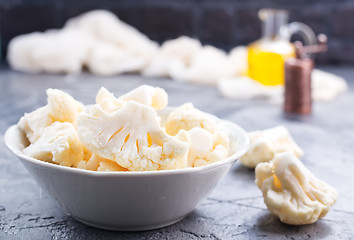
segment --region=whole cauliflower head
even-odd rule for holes
[[[320,218],[324,217],[335,202],[338,194],[335,189],[317,178],[307,169],[293,153],[287,152],[276,154],[272,161],[258,164],[255,171],[256,177],[256,182],[263,194],[264,201],[271,213],[279,217],[282,222],[293,225],[310,224],[315,222]]]
[[[216,124],[215,120],[205,113],[195,108],[191,103],[187,103],[180,106],[173,110],[169,115],[165,123],[166,132],[174,137],[182,129],[187,131],[193,128],[198,127],[206,130],[212,133],[216,130]]]
[[[56,89],[48,89],[46,93],[48,97],[48,104],[30,113],[25,113],[23,117],[19,120],[18,124],[21,129],[26,135],[29,141],[33,144],[39,138],[44,128],[48,126],[57,121],[60,122],[67,122],[71,123],[76,127],[76,121],[80,112],[84,110],[83,104],[77,101],[72,97],[68,94],[60,90]]]
[[[291,136],[288,130],[283,126],[279,126],[261,131],[255,131],[248,133],[250,140],[250,146],[248,152],[240,158],[241,163],[247,167],[254,168],[258,164],[262,162],[267,162],[274,158],[275,153],[290,152],[294,153],[298,157],[302,157],[303,153],[302,149],[298,146]]]
[[[55,122],[42,130],[40,135],[36,142],[31,144],[23,150],[24,154],[31,157],[44,161],[54,163],[65,166],[76,167],[78,163],[83,159],[84,155],[84,150],[82,145],[78,138],[75,127],[71,123],[67,122]]]
[[[134,89],[118,98],[114,97],[115,96],[106,89],[107,88],[102,87],[97,94],[96,99],[96,104],[100,105],[103,110],[109,113],[111,113],[117,110],[123,106],[127,101],[134,101],[146,105],[153,107],[155,110],[159,110],[167,106],[168,102],[168,96],[164,89],[158,87],[154,87],[147,85],[143,85]]]
[[[95,115],[91,115],[87,113],[81,113],[78,122],[78,130],[79,138],[87,148],[95,154],[103,158],[115,161],[121,166],[129,170],[134,171],[157,170],[183,168],[187,166],[188,144],[184,143],[169,135],[159,126],[159,119],[156,112],[152,107],[133,101],[127,101],[123,106],[113,113],[108,113],[101,109],[100,105],[95,105]]]
[[[223,159],[227,158],[229,154],[229,138],[227,134],[223,132],[219,131],[215,131],[213,134],[202,128],[196,127],[188,131],[183,129],[176,135],[177,139],[189,143],[188,163],[188,167],[194,167],[206,165]]]

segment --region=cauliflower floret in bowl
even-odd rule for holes
[[[202,166],[163,170],[141,171],[128,171],[110,159],[99,157],[93,152],[89,159],[78,162],[78,168],[67,167],[39,160],[24,154],[23,150],[28,146],[29,142],[23,130],[17,125],[10,127],[5,134],[5,141],[9,149],[19,158],[41,187],[49,193],[59,204],[64,211],[79,221],[92,226],[104,229],[126,231],[151,230],[172,224],[180,220],[195,209],[198,203],[210,193],[232,166],[234,162],[242,156],[248,149],[249,141],[247,134],[243,129],[231,122],[222,120],[217,120],[217,128],[228,134],[229,144],[229,154],[222,159]],[[223,145],[223,142],[212,137],[211,144]],[[140,105],[135,109],[148,114],[146,107]],[[184,145],[190,143],[181,142],[172,146],[180,146],[183,151]],[[156,126],[150,126],[156,135],[160,130],[155,130]],[[163,113],[168,115],[173,109],[166,109]],[[172,137],[163,134],[157,136],[167,138]],[[99,171],[89,171],[85,169],[96,169]],[[110,172],[111,168],[117,171]],[[127,102],[125,106],[133,103]],[[161,118],[166,118],[159,113]],[[117,132],[117,139],[120,139]]]

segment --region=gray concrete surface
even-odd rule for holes
[[[313,114],[308,117],[289,118],[283,114],[280,105],[269,104],[262,101],[236,101],[222,98],[214,88],[180,83],[165,79],[146,79],[134,75],[130,75],[108,78],[101,78],[85,74],[73,76],[26,74],[15,72],[3,67],[0,72],[0,239],[153,239],[354,239],[354,233],[354,173],[354,92],[354,68],[324,68],[346,78],[351,90],[332,103],[315,103]],[[39,187],[19,161],[4,146],[4,132],[10,125],[16,123],[23,113],[31,111],[46,103],[45,90],[50,87],[63,89],[85,104],[93,103],[95,94],[100,86],[105,86],[117,96],[143,83],[163,87],[168,92],[171,106],[191,101],[198,108],[237,123],[248,131],[276,126],[281,124],[286,126],[306,154],[302,159],[305,165],[319,178],[337,188],[339,195],[338,201],[326,217],[311,225],[299,226],[290,226],[283,224],[275,217],[269,214],[259,190],[254,182],[254,171],[244,168],[238,161],[210,196],[199,204],[196,210],[180,222],[168,227],[151,231],[129,233],[105,231],[86,226],[65,215],[54,201],[44,192]]]

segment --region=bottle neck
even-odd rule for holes
[[[288,21],[288,12],[284,10],[264,9],[262,9],[259,14],[261,19],[263,22],[263,29],[262,38],[265,38],[271,40],[290,40],[287,37],[281,34],[281,28],[285,27]]]

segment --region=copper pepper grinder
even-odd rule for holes
[[[327,50],[327,36],[321,33],[318,37],[318,45],[303,46],[301,42],[295,42],[296,54],[296,58],[289,58],[285,63],[285,98],[284,111],[288,113],[295,113],[299,114],[306,115],[311,113],[312,106],[311,89],[311,74],[314,66],[314,62],[312,58],[310,58],[309,54],[323,52]]]

